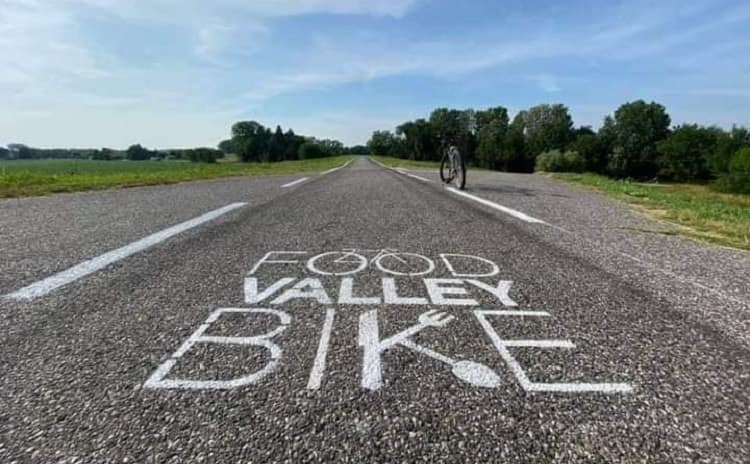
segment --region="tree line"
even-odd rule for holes
[[[255,121],[241,121],[234,124],[231,129],[231,138],[221,141],[218,146],[221,152],[237,154],[243,162],[272,162],[318,158],[348,154],[369,154],[369,148],[362,146],[346,147],[339,140],[319,139],[309,136],[298,135],[291,128],[284,132],[279,124],[272,130]]]
[[[656,178],[682,182],[718,180],[716,185],[725,190],[750,193],[750,131],[743,127],[734,127],[728,131],[718,127],[689,124],[671,127],[671,119],[665,107],[659,103],[640,100],[622,104],[613,114],[606,116],[600,129],[596,132],[587,126],[575,126],[568,108],[561,104],[541,104],[519,112],[511,120],[508,110],[501,106],[482,110],[437,108],[427,118],[404,122],[393,131],[375,131],[367,143],[372,154],[417,160],[440,161],[443,144],[453,144],[459,147],[471,164],[488,169],[516,172],[551,171],[595,172],[618,178],[649,179]]]
[[[30,147],[22,144],[11,144],[6,148],[0,147],[0,159],[46,159],[50,158],[67,159],[120,160],[182,160],[197,162],[213,163],[229,154],[237,155],[243,162],[272,162],[318,158],[348,154],[367,155],[370,151],[367,146],[360,145],[347,147],[339,141],[328,139],[319,139],[309,136],[297,135],[291,128],[284,132],[278,124],[274,132],[256,121],[241,121],[234,124],[231,129],[231,138],[220,142],[217,148],[199,148],[156,150],[149,149],[137,143],[124,150],[115,150],[107,148],[97,149],[43,149]]]
[[[125,160],[141,161],[146,160],[182,160],[194,162],[201,162],[214,163],[218,159],[224,157],[224,153],[218,149],[210,148],[202,148],[155,150],[148,149],[139,144],[131,145],[127,150],[116,150],[108,148],[94,149],[44,149],[31,147],[21,144],[11,144],[6,148],[0,147],[0,160],[13,160],[18,159],[22,160],[45,159],[86,159],[106,161]]]

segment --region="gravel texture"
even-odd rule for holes
[[[636,221],[626,210],[597,196],[529,177],[469,173],[470,191],[554,224],[529,224],[445,192],[437,183],[421,182],[360,159],[349,167],[284,190],[280,178],[224,181],[29,200],[24,216],[12,220],[30,234],[28,240],[67,243],[68,254],[53,243],[27,243],[26,236],[3,242],[4,249],[24,247],[3,264],[5,289],[15,289],[32,278],[46,277],[48,261],[55,269],[236,200],[250,204],[223,218],[180,235],[33,302],[0,301],[0,462],[749,462],[750,357],[740,316],[749,294],[740,277],[736,286],[695,287],[695,281],[710,285],[726,264],[742,266],[743,255],[671,238],[668,242],[648,241],[646,265],[619,255],[633,250],[612,247],[608,227]],[[289,314],[292,322],[272,340],[282,349],[277,369],[257,383],[227,391],[144,389],[144,383],[217,308],[269,308]],[[322,253],[350,249],[396,249],[429,257],[437,264],[428,276],[389,276],[370,264],[351,276],[357,296],[383,297],[383,278],[394,278],[401,296],[428,298],[425,278],[454,278],[438,257],[443,252],[476,255],[496,263],[497,276],[479,278],[482,282],[513,281],[509,294],[518,307],[508,308],[491,295],[463,281],[467,295],[445,295],[451,298],[473,298],[477,305],[337,304],[342,276],[317,276],[305,265],[306,258]],[[456,361],[482,362],[500,378],[497,388],[481,388],[459,379],[447,364],[399,344],[382,353],[383,387],[373,391],[364,388],[360,319],[376,310],[381,340],[415,325],[421,315],[434,308],[454,318],[443,327],[428,327],[409,339]],[[513,354],[533,382],[625,382],[634,388],[631,394],[526,392],[476,319],[474,310],[549,311],[550,317],[494,317],[489,320],[502,339],[564,339],[576,344],[574,349],[511,348]],[[260,370],[270,362],[269,352],[258,346],[197,343],[178,362],[167,378],[227,381]],[[242,283],[252,268],[269,251],[301,251],[301,263],[261,265],[253,276],[261,289],[283,278],[318,278],[331,303],[296,298],[282,304],[271,303],[283,290],[258,304],[246,304]],[[278,327],[278,319],[268,315],[234,314],[213,323],[205,334],[249,338]],[[319,390],[307,389],[327,309],[336,310],[326,365]],[[68,202],[81,202],[85,210],[75,212],[102,235],[102,241],[90,242],[84,226],[68,227],[62,210]],[[702,247],[707,276],[675,260],[688,259],[679,247]],[[389,270],[417,273],[421,263],[401,254],[403,261],[381,261]],[[507,181],[525,185],[526,195],[503,194]],[[717,295],[725,293],[737,300],[721,319],[709,316],[732,301]],[[128,208],[138,231],[114,219]],[[319,260],[320,268],[341,270],[354,264]],[[459,273],[482,273],[482,264],[462,265]],[[586,222],[573,214],[602,225],[597,233],[584,231]],[[491,194],[489,185],[497,181],[499,191]],[[637,232],[612,228],[629,237]]]

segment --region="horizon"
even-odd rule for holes
[[[273,129],[276,125],[318,138],[339,140],[348,146],[364,144],[374,130],[392,130],[401,122],[427,116],[436,107],[483,109],[503,105],[512,114],[540,103],[562,103],[569,108],[576,125],[596,127],[622,103],[640,99],[665,104],[674,125],[689,123],[723,127],[750,125],[750,70],[746,58],[750,49],[750,5],[737,1],[646,2],[632,1],[603,4],[581,0],[564,5],[530,2],[469,1],[458,5],[422,0],[389,0],[375,4],[356,0],[258,1],[245,5],[235,0],[220,0],[210,5],[194,1],[158,0],[147,5],[109,0],[73,0],[63,3],[46,0],[9,0],[0,11],[0,95],[5,103],[0,123],[0,144],[20,143],[39,148],[126,148],[133,143],[160,150],[199,146],[214,147],[229,135],[232,123],[251,119]]]

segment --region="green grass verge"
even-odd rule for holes
[[[5,198],[44,195],[54,193],[176,183],[192,180],[239,176],[274,175],[321,171],[340,166],[352,157],[349,156],[272,163],[222,163],[212,164],[175,161],[106,161],[61,159],[0,161],[0,198]]]
[[[676,233],[718,244],[746,250],[750,250],[750,196],[720,193],[712,190],[707,185],[683,184],[648,184],[620,181],[594,174],[557,173],[550,176],[579,184],[605,193],[617,199],[633,205],[640,211],[649,217],[678,225]]]
[[[441,163],[434,161],[418,161],[380,156],[370,156],[374,159],[384,164],[389,167],[408,168],[422,168],[439,169]]]

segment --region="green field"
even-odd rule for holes
[[[105,161],[61,159],[0,161],[0,198],[42,195],[54,193],[175,183],[193,180],[237,176],[274,175],[321,171],[340,166],[350,159],[350,155],[337,157],[295,161],[288,161],[273,163],[243,163],[233,162],[212,164],[175,161]]]
[[[594,174],[568,174],[558,173],[552,177],[579,184],[605,193],[617,199],[633,205],[647,216],[677,225],[675,233],[704,240],[721,245],[750,250],[750,196],[719,193],[705,185],[685,184],[649,184],[620,181]]]

